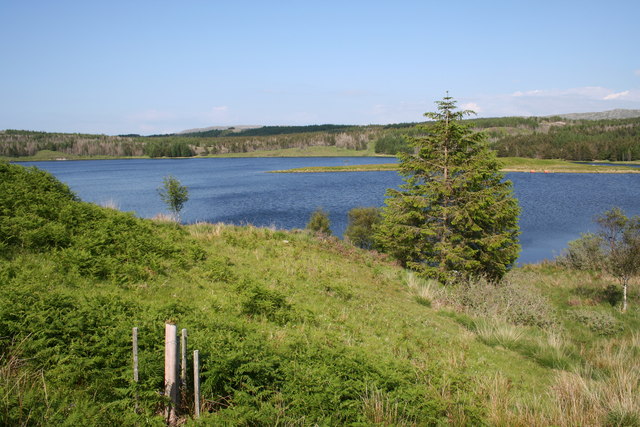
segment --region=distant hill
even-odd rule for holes
[[[198,133],[206,132],[214,130],[215,131],[221,131],[230,130],[234,132],[240,132],[249,129],[255,129],[263,127],[262,125],[238,125],[236,126],[213,126],[202,128],[196,128],[184,130],[176,133],[178,135]]]
[[[636,118],[640,117],[640,110],[636,109],[615,109],[602,112],[575,113],[565,114],[559,114],[554,116],[561,117],[566,119],[575,120],[600,120],[621,119]]]
[[[280,150],[302,150],[323,148],[358,151],[360,155],[386,154],[392,155],[413,150],[408,143],[407,135],[419,135],[422,131],[416,127],[417,123],[401,123],[386,125],[348,125],[330,124],[299,126],[268,126],[246,125],[230,127],[218,126],[183,131],[177,134],[142,136],[132,134],[116,136],[36,132],[17,130],[0,131],[0,157],[15,159],[32,160],[110,157],[181,157],[242,154],[266,152],[270,155]],[[520,157],[575,160],[622,160],[627,161],[640,160],[640,110],[619,109],[595,113],[579,113],[539,117],[513,117],[477,118],[464,121],[476,130],[485,131],[493,148],[503,157]]]

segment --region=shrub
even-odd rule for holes
[[[558,262],[562,265],[579,270],[596,270],[602,267],[603,252],[601,246],[603,242],[600,236],[590,233],[582,234],[580,238],[569,242],[567,248],[562,255],[558,258]]]
[[[570,314],[572,318],[598,335],[607,336],[618,334],[624,330],[624,325],[607,312],[597,311],[583,309],[572,311]]]
[[[245,292],[245,298],[242,304],[242,313],[252,316],[263,316],[270,320],[279,324],[286,324],[291,318],[292,307],[287,301],[285,296],[276,290],[271,290],[259,285],[254,285]]]
[[[622,302],[623,298],[623,290],[619,287],[610,283],[602,292],[605,302],[606,300],[611,306],[615,306]]]
[[[557,316],[552,304],[548,299],[533,290],[506,282],[495,285],[482,280],[477,281],[457,286],[451,289],[450,297],[467,311],[476,316],[483,317],[491,317],[495,316],[515,325],[536,326],[543,328],[549,328],[557,325]]]
[[[380,223],[381,219],[380,209],[375,207],[359,207],[351,209],[348,213],[348,225],[345,233],[345,238],[355,246],[365,249],[374,249],[376,245],[374,237],[374,228]]]
[[[317,208],[312,214],[306,228],[314,233],[326,235],[331,235],[330,222],[329,218],[328,213],[321,208]]]

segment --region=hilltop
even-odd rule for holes
[[[555,115],[563,118],[573,120],[603,120],[636,118],[640,117],[640,110],[635,109],[615,109],[602,112],[575,113],[565,114],[561,114]]]
[[[54,425],[67,423],[87,425],[162,425],[163,327],[168,320],[189,331],[189,348],[200,349],[204,423],[222,425],[444,425],[633,425],[640,420],[638,394],[627,393],[639,386],[638,362],[640,313],[637,287],[632,286],[630,311],[622,316],[617,308],[612,279],[599,273],[574,271],[553,263],[515,269],[499,287],[479,281],[465,286],[447,287],[417,278],[381,254],[358,249],[341,241],[304,232],[211,224],[179,225],[135,218],[130,214],[82,202],[49,173],[0,162],[0,288],[0,391],[0,423],[4,425]],[[140,383],[132,382],[130,333],[132,327],[139,327]],[[192,400],[186,397],[182,420],[191,424]]]

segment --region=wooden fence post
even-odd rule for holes
[[[199,351],[195,349],[193,357],[193,370],[194,376],[193,380],[194,394],[194,412],[195,418],[200,418],[200,386],[199,371],[200,367],[199,360]]]
[[[139,380],[138,361],[138,328],[133,326],[132,334],[133,368],[133,379],[136,384]]]
[[[170,402],[165,414],[169,426],[173,426],[177,425],[177,410],[179,394],[178,391],[178,361],[177,354],[178,350],[177,333],[177,325],[167,323],[165,326],[165,396],[169,398]]]
[[[180,377],[181,383],[181,387],[186,389],[187,385],[187,329],[182,328],[181,333],[181,373]]]

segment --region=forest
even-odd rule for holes
[[[181,134],[142,136],[132,134],[116,136],[38,132],[19,130],[0,131],[0,157],[8,159],[25,159],[46,152],[50,158],[181,157],[227,155],[315,147],[329,147],[359,151],[368,155],[392,155],[410,150],[405,137],[418,135],[417,123],[398,123],[400,124],[356,126],[343,125],[267,126],[258,128],[215,130]],[[617,161],[640,161],[640,118],[596,120],[573,120],[560,117],[503,117],[471,119],[466,121],[475,129],[485,131],[492,146],[501,157],[520,157],[582,161],[602,160]]]

